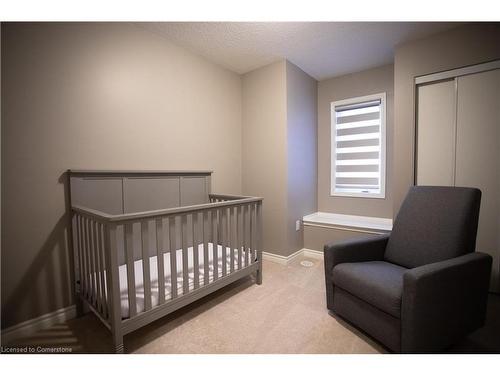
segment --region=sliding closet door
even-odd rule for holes
[[[456,173],[456,186],[473,186],[482,190],[482,199],[476,248],[477,251],[488,253],[494,257],[491,286],[493,290],[499,291],[500,218],[500,69],[456,78],[458,82],[457,98]]]
[[[454,185],[455,145],[455,118],[456,114],[455,83],[454,79],[435,83],[418,86],[417,97],[417,173],[416,179],[417,185]]]

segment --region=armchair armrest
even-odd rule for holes
[[[327,308],[333,311],[333,290],[332,271],[335,266],[340,263],[353,262],[359,262],[377,260],[382,260],[384,256],[386,246],[389,238],[389,234],[385,235],[378,235],[367,238],[351,240],[339,243],[332,243],[325,245],[324,250],[325,279],[326,285]]]
[[[402,351],[408,353],[437,351],[445,348],[455,340],[484,325],[492,260],[491,256],[481,253],[475,252],[451,259],[422,266],[406,271],[403,278],[402,311],[401,315],[402,325]]]

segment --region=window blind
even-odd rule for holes
[[[363,102],[334,106],[334,113],[335,122],[334,127],[334,161],[334,189],[336,193],[381,194],[381,166],[382,160],[381,137],[381,109],[382,101],[378,99]]]

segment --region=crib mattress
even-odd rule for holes
[[[137,313],[144,312],[144,295],[143,272],[142,259],[134,262],[136,298],[136,303]],[[121,301],[121,314],[122,318],[129,318],[128,286],[127,281],[127,270],[126,265],[119,266],[119,278]],[[151,292],[151,302],[153,307],[158,305],[159,300],[157,255],[149,258],[150,266]],[[163,254],[164,267],[165,295],[165,301],[171,298],[171,286],[170,251]],[[177,277],[177,296],[183,295],[183,276],[182,249],[178,249],[176,253]],[[193,247],[188,247],[188,265],[189,291],[194,290],[194,258]],[[204,257],[203,244],[198,245],[199,273],[199,286],[204,286],[204,265],[205,261]],[[209,283],[214,280],[213,244],[208,243]],[[222,263],[223,261],[222,246],[218,244],[217,248],[218,276],[222,278]],[[230,269],[230,248],[226,246],[226,260],[225,258],[227,273]],[[234,249],[234,269],[238,271],[238,249]],[[244,258],[245,254],[242,254],[242,268],[244,265]]]

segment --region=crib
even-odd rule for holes
[[[241,278],[255,273],[256,284],[262,284],[262,197],[211,194],[211,171],[99,171],[69,170],[70,202],[72,214],[72,238],[75,269],[75,290],[80,311],[91,310],[112,333],[115,353],[124,353],[123,336],[183,307]]]

